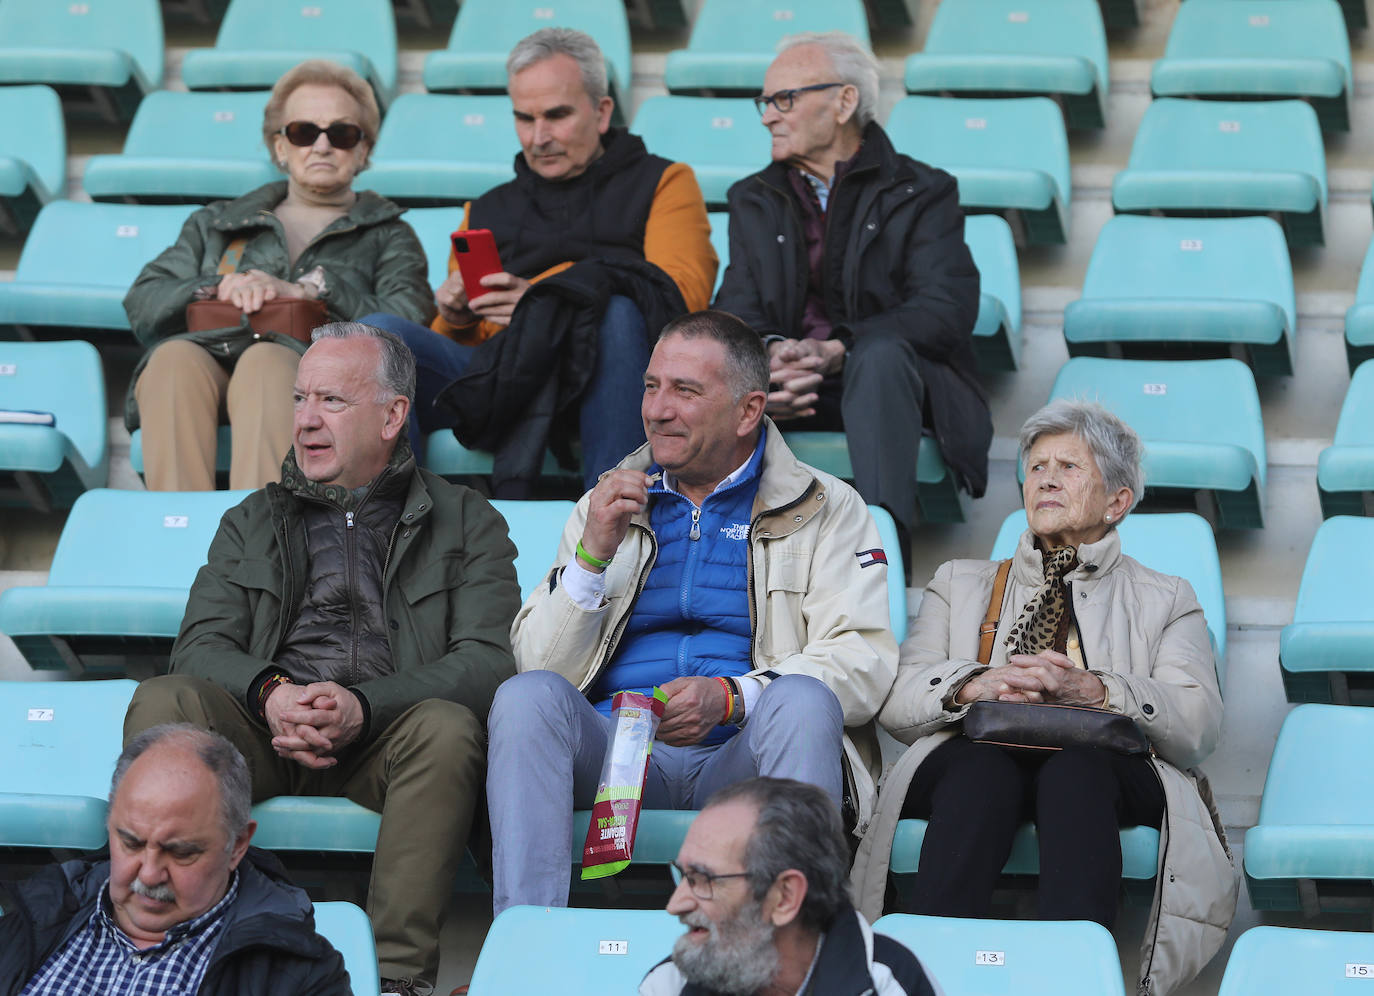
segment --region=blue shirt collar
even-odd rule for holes
[[[713,490],[710,497],[717,495],[740,483],[749,481],[761,475],[761,465],[768,433],[761,428],[756,446],[748,459],[723,479]],[[669,493],[684,497],[677,488],[675,478],[655,462],[650,467],[647,473],[651,476],[658,475],[658,479],[649,490],[651,494],[658,493],[662,494]]]

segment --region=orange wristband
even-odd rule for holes
[[[722,686],[726,695],[726,703],[724,716],[720,722],[721,726],[727,724],[734,710],[734,691],[730,683],[726,678],[719,676],[714,677]]]

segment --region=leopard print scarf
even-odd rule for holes
[[[1067,596],[1068,592],[1064,577],[1079,564],[1075,546],[1065,546],[1042,552],[1043,582],[1025,606],[1009,633],[1005,642],[1011,653],[1034,654],[1053,649],[1063,652],[1068,630]]]

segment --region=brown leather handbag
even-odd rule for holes
[[[187,332],[206,332],[243,326],[260,335],[268,333],[291,337],[309,345],[313,329],[328,322],[328,312],[324,302],[317,299],[280,298],[265,302],[260,310],[252,314],[245,314],[230,302],[217,300],[192,301],[186,308]],[[226,246],[216,272],[222,276],[235,273],[248,239],[240,236]]]

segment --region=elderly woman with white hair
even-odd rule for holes
[[[1142,951],[1139,991],[1159,996],[1190,980],[1221,945],[1235,909],[1233,865],[1205,777],[1194,768],[1213,751],[1220,735],[1222,704],[1204,614],[1187,580],[1155,572],[1122,552],[1116,528],[1142,495],[1141,443],[1133,430],[1097,404],[1060,400],[1031,415],[1019,434],[1027,528],[1010,562],[958,560],[941,565],[927,587],[914,626],[902,647],[899,676],[878,718],[893,737],[911,746],[889,773],[853,874],[861,907],[872,916],[880,910],[896,821],[910,816],[928,821],[913,889],[917,914],[988,917],[991,897],[1019,826],[1033,821],[1039,840],[1038,916],[1043,919],[1091,920],[1113,927],[1121,878],[1120,827],[1141,825],[1160,828],[1158,889]],[[1102,743],[1047,749],[1013,747],[965,726],[978,703],[1057,704],[1101,709],[1112,724],[1127,716],[1144,736],[1139,752],[1125,754]],[[1023,710],[1034,723],[1045,720],[1046,712]],[[979,717],[1008,710],[978,708]]]

